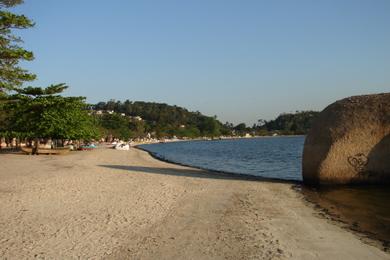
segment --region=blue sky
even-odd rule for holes
[[[38,75],[38,79],[33,85],[45,85],[64,82],[71,86],[66,95],[84,95],[92,103],[111,99],[152,101],[178,105],[210,115],[217,115],[221,121],[255,123],[259,118],[270,119],[276,117],[279,113],[311,109],[320,110],[332,102],[347,96],[390,91],[390,0],[295,0],[253,1],[247,0],[139,1],[116,0],[108,1],[89,0],[45,1],[27,0],[14,11],[25,14],[36,22],[35,28],[19,32],[25,42],[24,46],[34,52],[36,60],[22,65]]]

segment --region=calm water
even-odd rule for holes
[[[246,174],[270,178],[293,180],[302,180],[301,173],[301,163],[304,137],[300,136],[292,137],[270,137],[247,139],[208,141],[198,141],[170,143],[146,145],[140,147],[151,152],[159,158],[173,162],[205,169],[241,174]]]
[[[157,157],[173,162],[200,168],[239,174],[246,174],[276,179],[302,181],[301,164],[304,139],[302,135],[292,137],[269,137],[249,139],[209,141],[198,141],[143,145],[142,148],[152,153]],[[359,187],[330,187],[315,189],[303,187],[302,190],[307,199],[317,204],[335,218],[341,220],[355,230],[367,234],[371,237],[382,241],[383,247],[388,250],[390,239],[390,187],[377,187],[373,186]]]

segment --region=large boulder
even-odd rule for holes
[[[302,167],[304,183],[312,185],[321,184],[378,183],[390,183],[390,93],[372,95],[354,96],[338,101],[330,105],[322,111],[314,122],[312,127],[307,136],[304,147]]]

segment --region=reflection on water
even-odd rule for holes
[[[307,199],[325,209],[330,215],[343,222],[349,225],[352,229],[366,234],[373,238],[378,239],[383,242],[383,246],[385,249],[389,247],[390,239],[390,188],[383,186],[359,186],[355,187],[323,187],[314,189],[308,188],[303,188],[303,192]]]

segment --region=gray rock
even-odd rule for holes
[[[304,147],[302,167],[304,183],[312,185],[321,184],[378,183],[390,183],[390,93],[383,94],[356,96],[350,97],[336,102],[330,105],[319,114],[307,136]]]

